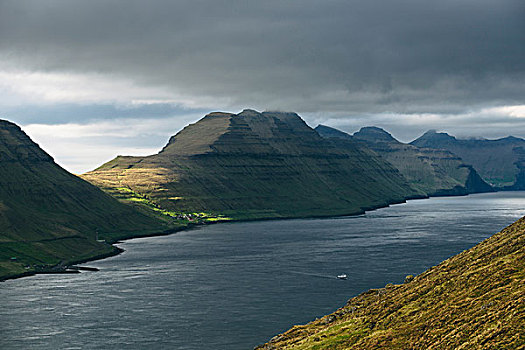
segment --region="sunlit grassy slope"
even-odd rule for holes
[[[0,121],[0,278],[37,271],[46,266],[82,260],[114,253],[117,249],[106,243],[97,241],[97,230],[99,240],[109,242],[124,238],[176,229],[176,225],[163,222],[123,204],[87,182],[69,173],[54,163],[53,159],[43,151],[17,126],[7,121]]]
[[[346,305],[333,313],[306,325],[294,327],[285,333],[275,337],[259,349],[414,349],[523,349],[525,345],[525,217],[472,248],[457,255],[428,270],[404,285],[388,285],[384,288],[371,290],[349,300]]]
[[[202,212],[211,217],[221,216],[234,219],[250,219],[355,214],[367,209],[402,201],[417,194],[396,169],[364,147],[358,146],[340,150],[329,141],[322,138],[295,113],[267,112],[261,113],[245,109],[241,114],[212,113],[173,136],[166,147],[158,154],[147,157],[118,157],[95,170],[83,175],[85,179],[107,191],[128,200],[131,193],[137,194],[162,210],[178,214]]]

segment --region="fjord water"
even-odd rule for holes
[[[414,201],[370,212],[363,216],[320,219],[280,220],[211,225],[167,236],[131,240],[119,245],[127,251],[119,256],[86,264],[100,268],[100,272],[88,272],[72,275],[42,275],[0,283],[0,349],[145,349],[249,349],[296,324],[307,322],[337,309],[350,297],[371,288],[383,287],[386,283],[401,283],[407,274],[417,274],[451,256],[478,243],[525,214],[525,192],[500,192],[459,197],[434,198]],[[342,273],[348,274],[348,280],[339,280],[335,277]]]

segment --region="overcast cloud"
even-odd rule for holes
[[[300,113],[313,126],[319,122],[348,130],[379,123],[406,141],[431,128],[445,130],[457,135],[496,137],[511,134],[525,137],[525,121],[522,107],[525,103],[525,4],[522,0],[364,1],[246,1],[129,1],[40,1],[0,0],[0,114],[5,118],[27,125],[55,125],[58,133],[66,124],[89,124],[102,126],[101,120],[118,125],[126,117],[132,125],[148,119],[160,127],[159,131],[174,133],[192,118],[212,110],[238,111],[243,108],[292,110]],[[143,145],[139,134],[136,147],[155,148]],[[87,170],[85,166],[75,166],[75,170]],[[60,151],[55,151],[56,158],[60,161]],[[168,124],[156,123],[163,118]]]

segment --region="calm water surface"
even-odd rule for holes
[[[0,349],[250,349],[295,324],[304,323],[337,309],[351,297],[370,288],[381,287],[390,282],[399,284],[407,274],[417,274],[451,256],[478,243],[525,214],[525,192],[501,192],[497,193],[412,201],[368,213],[364,216],[318,219],[270,221],[213,225],[168,236],[130,240],[120,245],[127,252],[115,257],[86,264],[100,268],[101,272],[86,272],[75,275],[42,275],[0,283]],[[348,280],[339,280],[334,277],[342,273],[348,274]]]

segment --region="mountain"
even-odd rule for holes
[[[370,290],[350,299],[345,306],[331,314],[302,326],[296,326],[256,349],[295,349],[299,350],[312,349],[522,349],[524,345],[525,324],[524,320],[525,286],[523,282],[525,270],[525,217],[492,237],[428,270],[415,278],[408,275],[404,285],[387,284],[385,288]]]
[[[362,142],[399,170],[407,180],[411,186],[417,190],[420,195],[432,196],[447,195],[461,195],[472,193],[494,191],[491,187],[481,179],[472,166],[466,164],[457,156],[447,151],[428,148],[422,148],[400,142],[383,129],[375,127],[365,127],[352,136],[341,131],[325,126],[320,125],[315,129],[324,138],[351,140],[355,143]]]
[[[16,125],[8,121],[0,120],[0,279],[16,275],[33,273],[51,265],[62,264],[115,253],[118,249],[108,244],[97,241],[97,231],[99,240],[113,241],[117,239],[167,230],[167,226],[158,220],[138,212],[131,207],[120,203],[112,197],[80,178],[67,172],[58,165]]]
[[[188,126],[171,138],[166,146],[157,154],[145,157],[118,157],[95,170],[84,174],[83,178],[117,196],[138,196],[148,201],[154,206],[177,216],[189,214],[203,218],[213,217],[219,220],[340,215],[360,213],[364,210],[402,201],[416,194],[395,168],[371,152],[360,147],[340,149],[321,137],[295,113],[273,112],[260,113],[252,110],[245,110],[238,114],[215,112]]]
[[[460,157],[466,162],[473,165],[482,178],[496,188],[506,190],[525,190],[525,140],[511,136],[504,138],[494,140],[480,139],[470,139],[466,140],[458,139],[445,133],[440,133],[430,130],[410,144],[420,147],[448,150]]]

